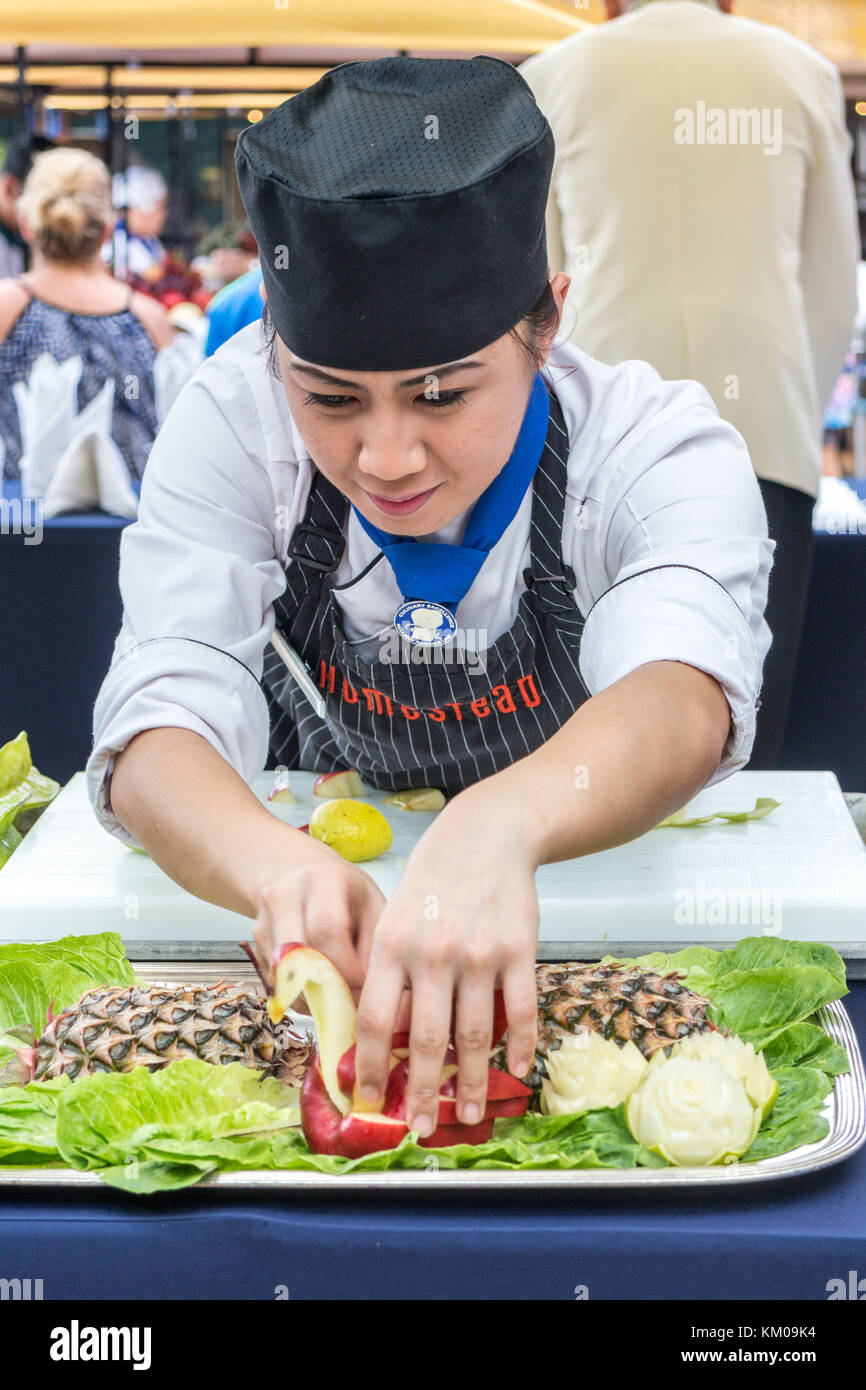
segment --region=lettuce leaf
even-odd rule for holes
[[[60,1096],[71,1084],[67,1076],[50,1081],[31,1083],[26,1088],[6,1087],[0,1090],[0,1165],[7,1164],[34,1166],[61,1162],[56,1140],[56,1111]]]
[[[789,1025],[808,1019],[816,1010],[847,994],[844,961],[829,945],[764,936],[743,938],[734,948],[718,952],[706,947],[692,947],[670,954],[656,952],[629,962],[662,972],[673,970],[683,973],[688,986],[710,999],[714,1020],[756,1047],[762,1047]]]
[[[55,1014],[73,1004],[87,991],[98,985],[127,985],[134,982],[134,974],[125,953],[121,937],[115,933],[103,933],[90,936],[69,936],[55,942],[40,944],[0,944],[0,1072],[12,1056],[9,1043],[2,1036],[8,1029],[25,1027],[35,1036],[42,1032],[51,1005]]]
[[[459,1145],[442,1149],[422,1147],[409,1135],[398,1148],[353,1160],[310,1152],[298,1129],[283,1129],[270,1134],[229,1135],[213,1140],[150,1139],[146,1145],[147,1158],[143,1163],[119,1165],[98,1172],[104,1182],[131,1192],[150,1192],[188,1185],[216,1169],[267,1168],[316,1171],[328,1174],[384,1171],[390,1169],[520,1169],[633,1168],[638,1165],[665,1166],[664,1160],[637,1144],[627,1129],[622,1105],[615,1110],[598,1110],[579,1116],[549,1117],[538,1115],[497,1121],[493,1139],[480,1146]]]
[[[848,1058],[844,1048],[833,1041],[823,1029],[814,1024],[802,1022],[793,1024],[779,1032],[762,1050],[768,1066],[774,1074],[781,1068],[805,1065],[819,1068],[825,1075],[834,1076],[850,1071]]]
[[[57,1111],[57,1144],[63,1160],[75,1169],[98,1169],[121,1166],[135,1176],[137,1166],[154,1158],[164,1162],[167,1144],[182,1162],[200,1160],[208,1171],[222,1157],[221,1142],[225,1138],[257,1136],[299,1124],[298,1092],[237,1063],[221,1067],[195,1059],[177,1061],[153,1073],[143,1066],[126,1073],[101,1073],[80,1078],[61,1095]]]
[[[122,986],[133,983],[135,978],[119,935],[115,933],[102,933],[91,936],[69,936],[50,944],[0,944],[0,1030],[26,1025],[37,1034],[44,1027],[49,1005],[53,1004],[54,1014],[76,1002],[88,989],[101,984]]]
[[[14,824],[18,817],[41,808],[50,802],[60,791],[59,783],[43,775],[33,766],[27,735],[22,731],[15,739],[0,747],[0,868],[20,842]]]

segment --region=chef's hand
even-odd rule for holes
[[[534,877],[537,864],[518,808],[493,801],[480,782],[449,802],[412,851],[401,878],[376,927],[357,1020],[357,1074],[364,1098],[372,1102],[381,1096],[387,1078],[391,1041],[405,984],[411,987],[410,1073],[407,1094],[407,1122],[425,1138],[436,1128],[441,1071],[449,1035],[453,1001],[456,994],[456,1044],[458,1053],[457,1116],[461,1124],[478,1124],[484,1113],[493,1021],[493,989],[502,986],[509,1027],[508,1068],[516,1077],[528,1073],[535,1048],[537,1016],[535,966],[538,925],[538,903]]]
[[[325,953],[333,962],[357,995],[366,973],[374,929],[385,905],[385,898],[376,884],[361,868],[344,860],[330,848],[311,840],[302,858],[271,877],[259,890],[259,904],[253,932],[257,954],[267,977],[272,953],[276,947],[287,942],[304,942]]]

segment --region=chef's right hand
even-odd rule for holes
[[[253,932],[257,953],[266,975],[270,977],[270,961],[275,947],[288,942],[304,942],[327,954],[357,995],[364,980],[371,949],[373,931],[387,901],[378,886],[360,867],[346,861],[325,845],[312,841],[302,859],[275,874],[259,889],[259,904]]]

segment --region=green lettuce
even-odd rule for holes
[[[664,973],[673,969],[682,973],[689,987],[706,996],[711,1001],[715,1021],[757,1047],[765,1047],[776,1035],[793,1024],[807,1019],[818,1009],[847,994],[844,963],[836,951],[828,945],[765,936],[744,938],[733,948],[719,952],[705,947],[691,947],[671,954],[659,952],[637,958],[633,963]]]
[[[71,1084],[67,1076],[48,1081],[31,1083],[23,1088],[10,1086],[0,1089],[0,1165],[11,1164],[32,1166],[62,1163],[56,1140],[56,1112],[60,1096]]]
[[[152,1073],[142,1066],[125,1073],[100,1073],[83,1077],[59,1096],[56,1119],[56,1143],[62,1159],[74,1169],[98,1169],[107,1181],[130,1190],[145,1190],[160,1174],[158,1186],[165,1187],[167,1166],[170,1186],[185,1185],[220,1167],[267,1166],[264,1141],[299,1122],[298,1092],[239,1063],[220,1067],[194,1059],[184,1059]],[[254,1154],[255,1163],[244,1161]]]
[[[40,944],[0,944],[0,1074],[12,1056],[11,1048],[25,1038],[38,1036],[44,1027],[50,1006],[55,1014],[75,1003],[84,993],[98,985],[124,986],[133,983],[135,978],[119,935],[115,933],[102,933],[91,936],[69,936],[55,942]],[[12,1029],[20,1031],[18,1037],[11,1039],[6,1036]]]
[[[56,781],[44,776],[33,766],[27,735],[22,731],[15,739],[0,747],[0,868],[21,841],[20,829],[26,828],[34,813],[45,807],[61,789]],[[14,823],[19,820],[19,829]]]

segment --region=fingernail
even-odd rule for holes
[[[429,1116],[423,1115],[419,1115],[414,1118],[411,1128],[419,1133],[420,1137],[428,1137],[434,1131],[434,1125]]]
[[[374,1102],[379,1099],[380,1091],[378,1087],[369,1084],[362,1087],[361,1094],[363,1099],[368,1102]]]
[[[522,1059],[517,1062],[512,1070],[512,1074],[518,1078],[524,1077],[531,1067],[529,1061],[525,1059]]]
[[[469,1126],[477,1124],[480,1120],[481,1116],[480,1108],[475,1102],[470,1102],[462,1107],[463,1123]]]

